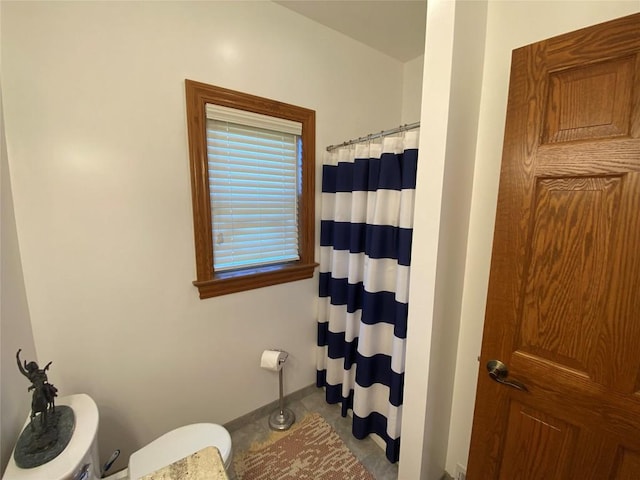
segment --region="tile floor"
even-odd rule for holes
[[[324,390],[311,386],[288,396],[284,405],[293,411],[297,419],[301,419],[306,413],[319,412],[336,431],[353,453],[378,480],[397,480],[398,464],[391,464],[386,458],[383,450],[369,437],[363,440],[356,439],[351,433],[350,418],[342,418],[339,405],[328,405],[324,399]],[[268,425],[269,415],[279,406],[275,401],[274,404],[264,407],[253,413],[231,422],[225,426],[231,432],[234,456],[248,449],[252,443],[266,440],[271,431]],[[230,480],[236,480],[235,472],[231,468]]]

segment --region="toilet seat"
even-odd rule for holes
[[[208,446],[214,446],[218,449],[227,469],[231,461],[231,437],[228,431],[220,425],[208,423],[199,423],[180,427],[166,433],[131,455],[129,461],[129,479],[136,479],[154,472],[194,453]]]

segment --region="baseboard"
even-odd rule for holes
[[[279,407],[279,399],[272,402],[242,416],[228,422],[223,425],[228,431],[233,431],[249,423],[254,422],[263,417],[273,412],[277,408]],[[299,400],[315,392],[318,387],[314,384],[308,386],[284,396],[284,403],[290,403]]]
[[[453,477],[451,477],[446,471],[443,473],[443,477],[442,475],[441,480],[454,480]]]

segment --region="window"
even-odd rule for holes
[[[315,111],[222,88],[186,80],[187,121],[191,171],[197,278],[193,283],[199,289],[200,299],[312,277],[314,269],[314,221]]]

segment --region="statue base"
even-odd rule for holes
[[[54,410],[47,411],[46,423],[41,421],[42,412],[29,422],[22,432],[15,447],[14,458],[17,466],[24,469],[37,467],[50,461],[59,455],[66,447],[70,441],[75,427],[75,418],[73,410],[66,405],[56,406]]]

